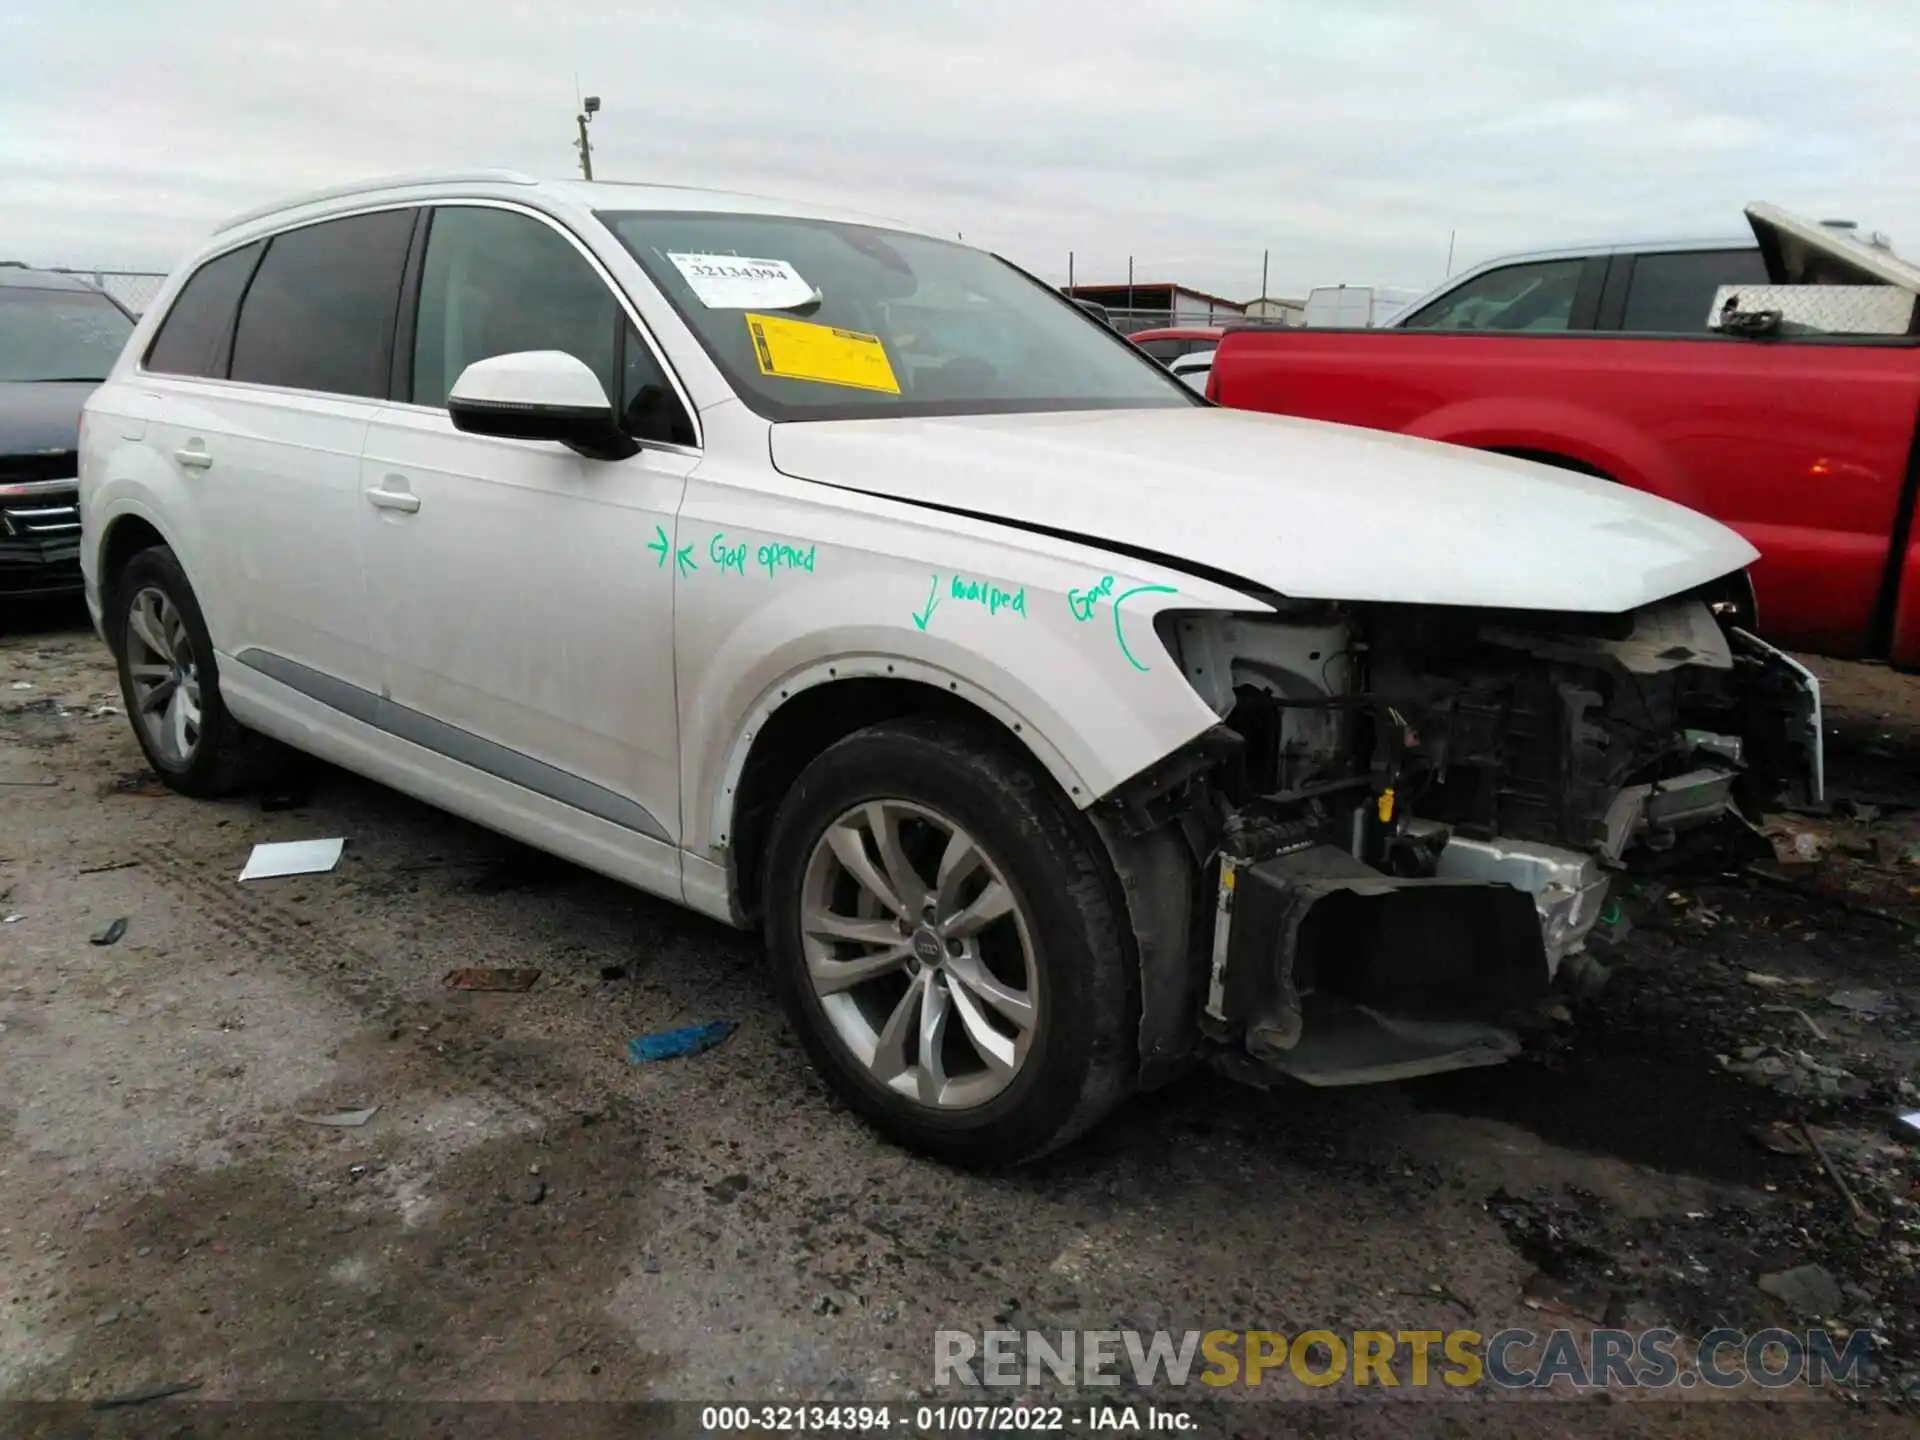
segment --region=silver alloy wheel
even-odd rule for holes
[[[818,838],[803,877],[801,912],[803,950],[812,987],[838,1039],[875,1080],[929,1108],[962,1109],[981,1105],[1006,1090],[1026,1061],[1039,1017],[1032,930],[1006,880],[987,852],[955,821],[921,804],[892,799],[871,801],[842,813]]]
[[[126,644],[137,720],[154,750],[173,768],[184,769],[193,759],[201,734],[201,697],[197,664],[183,617],[165,591],[149,585],[136,593],[129,608]]]

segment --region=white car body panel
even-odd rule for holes
[[[1092,546],[708,458],[691,477],[675,540],[700,568],[680,583],[677,666],[688,851],[717,856],[728,840],[731,788],[753,734],[784,698],[849,674],[922,678],[980,703],[1023,739],[1075,803],[1083,807],[1217,721],[1167,655],[1151,622],[1160,609],[1262,611],[1259,601],[1168,567],[1119,557]],[[718,449],[739,453],[722,436],[758,430],[763,455],[769,425],[733,406],[711,421]],[[955,576],[1023,597],[1024,614],[952,595]],[[760,547],[786,544],[812,551],[812,570],[765,562]],[[744,574],[715,558],[744,543]],[[1123,601],[1116,630],[1112,600]]]
[[[1167,364],[1169,371],[1196,392],[1205,395],[1209,383],[1214,354],[1212,348],[1177,357]]]
[[[543,763],[641,807],[631,822],[660,841],[673,841],[680,833],[678,733],[673,693],[674,582],[646,547],[658,531],[671,535],[687,477],[698,457],[654,448],[616,464],[588,460],[556,444],[495,439],[458,432],[443,410],[395,404],[381,410],[371,426],[360,478],[362,489],[410,493],[419,510],[380,508],[360,498],[357,512],[376,645],[386,662],[383,693],[391,702]]]
[[[137,502],[171,540],[184,568],[202,582],[195,587],[211,632],[232,649],[263,648],[356,685],[378,688],[382,661],[372,642],[359,554],[359,457],[375,402],[168,376],[168,414],[144,426],[144,444],[113,446],[106,474],[88,502],[96,520]],[[204,454],[204,469],[182,461],[181,455]],[[84,545],[83,564],[91,564],[92,545]]]
[[[1292,598],[1619,613],[1719,577],[1750,563],[1758,553],[1733,531],[1691,510],[1593,477],[1407,437],[1252,412],[1209,408],[818,423],[774,427],[773,461],[789,474],[1106,540],[1244,579]]]

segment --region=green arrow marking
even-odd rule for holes
[[[693,559],[693,552],[694,546],[691,542],[686,546],[680,548],[676,553],[676,561],[680,574],[684,576],[698,569],[697,563]]]
[[[931,578],[932,582],[928,599],[923,611],[913,612],[913,620],[919,630],[925,631],[932,614],[937,607],[938,601],[939,577],[935,573]]]
[[[668,556],[672,548],[671,543],[663,527],[656,524],[656,541],[649,543],[646,548],[650,551],[657,553],[659,566],[663,567],[667,562]]]

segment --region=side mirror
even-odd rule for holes
[[[503,438],[558,442],[591,459],[620,460],[639,452],[639,445],[622,431],[611,401],[593,371],[578,358],[560,351],[529,351],[500,355],[474,362],[462,372],[448,396],[448,411],[456,430]]]

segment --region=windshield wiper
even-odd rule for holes
[[[22,383],[104,383],[105,376],[62,376],[48,377],[43,376],[34,378]]]

